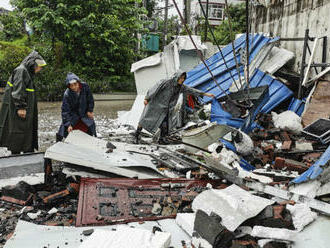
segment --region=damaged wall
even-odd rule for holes
[[[253,6],[252,23],[252,32],[262,32],[269,33],[274,36],[286,37],[289,38],[304,37],[307,27],[310,31],[310,36],[315,37],[328,36],[327,62],[329,63],[330,46],[329,42],[330,34],[330,21],[329,17],[330,7],[330,0],[276,0],[267,8],[263,6]],[[281,41],[281,47],[285,48],[295,53],[296,57],[293,70],[300,71],[300,62],[302,57],[303,47],[303,41]],[[322,59],[322,41],[319,41],[314,61],[317,63],[321,63]],[[310,47],[312,48],[314,42],[309,42]],[[309,54],[306,58],[306,63],[308,62]]]

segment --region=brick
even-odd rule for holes
[[[263,146],[263,151],[267,153],[273,152],[274,150],[274,146],[271,144],[268,145],[264,147]]]
[[[307,167],[305,164],[294,160],[281,158],[282,157],[277,157],[273,166],[276,169],[281,169],[286,168],[291,171],[296,171],[300,173],[302,173],[308,169],[308,165]]]
[[[285,141],[291,141],[291,139],[289,135],[286,131],[283,131],[283,133],[282,131],[280,135],[282,140]]]
[[[292,145],[292,141],[284,141],[282,144],[282,145],[281,149],[284,150],[291,150]]]

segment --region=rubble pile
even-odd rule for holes
[[[253,44],[251,51],[251,75],[249,85],[238,86],[238,81],[244,81],[243,61],[239,61],[240,73],[234,63],[232,45],[225,47],[227,62],[216,53],[206,61],[222,87],[217,86],[202,63],[187,73],[186,84],[215,95],[214,100],[207,96],[197,100],[193,114],[186,114],[184,104],[179,104],[178,125],[166,138],[167,144],[158,144],[156,135],[143,132],[140,142],[136,145],[133,126],[112,123],[112,128],[108,130],[109,137],[95,138],[77,130],[72,131],[66,139],[49,147],[44,155],[44,183],[29,183],[30,178],[13,185],[2,187],[0,200],[1,244],[7,247],[19,247],[30,234],[40,232],[53,238],[38,237],[38,245],[46,247],[104,247],[162,247],[270,248],[309,247],[317,238],[311,238],[311,233],[329,224],[330,204],[329,162],[330,158],[330,121],[323,116],[307,124],[303,120],[308,110],[307,99],[313,96],[313,82],[302,88],[281,69],[294,55],[287,50],[274,47],[278,39],[258,34],[249,36]],[[123,115],[128,118],[143,110],[142,100],[140,92],[130,114]],[[235,42],[236,53],[245,47],[245,37],[239,37]],[[268,60],[275,61],[271,66],[266,59],[271,50],[272,58]],[[136,76],[143,67],[141,62],[134,72]],[[54,169],[52,161],[59,161],[61,165]],[[65,239],[60,240],[59,232],[65,233]],[[136,120],[126,119],[127,123],[133,124]],[[18,176],[26,176],[23,169]],[[282,79],[273,77],[276,72]],[[1,170],[5,173],[9,171],[7,167]],[[15,174],[15,170],[10,170],[10,175]],[[228,61],[233,64],[224,66]]]

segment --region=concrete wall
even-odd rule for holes
[[[295,37],[304,37],[305,31],[308,27],[310,31],[310,36],[317,37],[324,36],[328,36],[327,63],[330,63],[330,0],[272,0],[273,4],[268,8],[261,6],[254,7],[252,15],[252,32],[262,32],[269,33],[273,36],[288,37],[292,38]],[[300,71],[300,64],[302,56],[303,45],[303,41],[281,41],[281,46],[295,53],[296,57],[293,67],[296,71]],[[322,42],[319,41],[315,58],[315,63],[322,61]],[[310,47],[313,48],[313,42],[309,42]],[[306,63],[308,62],[309,56],[307,56]]]

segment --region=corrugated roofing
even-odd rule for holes
[[[229,69],[229,71],[227,71],[225,63],[221,56],[220,52],[215,54],[205,61],[209,67],[215,77],[217,81],[224,90],[228,93],[229,87],[232,85],[233,81],[230,75],[230,72],[238,83],[238,74],[236,68],[232,46],[231,43],[222,49],[225,60]],[[201,63],[193,69],[187,73],[187,78],[185,82],[188,86],[194,87],[207,92],[213,93],[219,98],[225,94],[217,87],[206,67]],[[278,40],[278,38],[274,38],[266,37],[260,34],[250,35],[250,48],[251,46],[249,60],[252,61],[263,46],[271,42],[274,42]],[[243,35],[234,41],[234,45],[237,57],[238,62],[241,66],[240,67],[240,75],[243,76],[243,67],[241,64],[241,57],[240,50],[245,48],[245,36]],[[205,98],[204,100],[209,101],[209,98]]]
[[[293,183],[298,184],[300,183],[315,179],[320,175],[321,175],[325,167],[330,159],[330,146],[329,146],[319,159],[306,171],[302,174],[290,182]]]
[[[230,73],[232,74],[236,81],[236,83],[239,83],[238,78],[239,74],[243,78],[244,71],[244,67],[241,63],[241,58],[240,49],[245,49],[245,36],[243,35],[234,41],[234,45],[237,56],[238,63],[240,64],[239,73],[236,71],[233,49],[231,43],[221,50],[225,58],[229,70],[226,69],[226,66],[219,52],[210,57],[206,62],[216,79],[221,88],[221,89],[216,85],[206,67],[202,63],[187,73],[187,78],[185,82],[187,85],[209,93],[212,93],[218,98],[225,96],[223,90],[228,94],[230,94],[229,89],[233,83]],[[251,72],[250,83],[250,88],[253,88],[267,85],[269,90],[267,98],[262,102],[262,106],[258,106],[257,112],[267,113],[269,112],[282,102],[292,96],[294,93],[283,84],[268,74],[257,69],[253,72]],[[211,120],[238,128],[244,124],[245,120],[237,118],[235,120],[230,114],[225,111],[217,104],[213,102],[212,105],[212,113]],[[278,40],[278,38],[272,38],[266,37],[260,34],[255,35],[250,35],[250,48],[251,46],[249,61],[251,62],[265,45]],[[208,97],[204,97],[203,101],[208,103],[212,99]],[[250,126],[243,131],[250,132],[251,130]]]

